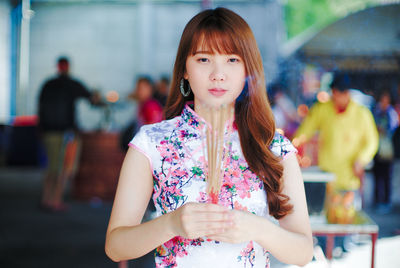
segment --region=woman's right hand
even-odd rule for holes
[[[225,230],[233,225],[233,216],[227,208],[219,205],[206,203],[191,203],[191,202],[184,205],[171,213],[172,222],[171,226],[174,234],[189,239],[195,239],[200,237],[216,235],[225,232]]]

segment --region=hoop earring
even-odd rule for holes
[[[180,89],[181,93],[184,97],[188,97],[191,91],[190,85],[188,85],[188,90],[189,91],[185,92],[184,83],[184,79],[182,78],[180,82]]]

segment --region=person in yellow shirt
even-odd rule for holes
[[[318,164],[321,169],[336,174],[336,179],[328,186],[337,191],[354,191],[359,190],[364,173],[364,168],[373,158],[378,148],[379,137],[373,116],[369,109],[354,102],[351,98],[350,91],[350,81],[348,76],[344,74],[336,74],[330,86],[332,90],[331,100],[325,103],[317,103],[313,105],[308,114],[297,130],[294,136],[297,144],[301,144],[312,138],[317,132],[319,133],[318,142]]]
[[[379,138],[377,128],[372,114],[368,108],[358,104],[351,99],[350,90],[350,82],[349,77],[345,74],[336,73],[330,86],[332,91],[331,99],[327,102],[323,103],[317,103],[312,106],[308,114],[295,133],[293,143],[298,146],[306,142],[318,132],[318,164],[321,169],[335,174],[335,180],[328,184],[325,205],[328,221],[334,223],[351,223],[356,210],[361,209],[361,196],[360,189],[364,175],[364,169],[367,164],[373,160],[378,148]],[[345,246],[344,237],[336,237],[336,245],[340,246],[342,252],[349,249]],[[343,213],[343,209],[336,209],[334,204],[337,198],[339,198],[340,208],[345,208],[347,212]],[[322,237],[319,239],[323,248],[325,244]]]

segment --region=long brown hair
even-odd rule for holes
[[[168,120],[180,114],[186,102],[194,99],[193,93],[186,97],[180,93],[179,84],[185,74],[187,56],[194,55],[199,46],[211,49],[214,53],[227,54],[237,54],[244,60],[246,75],[246,81],[244,89],[235,104],[235,119],[244,156],[251,170],[257,174],[264,182],[269,208],[269,213],[277,219],[281,218],[292,210],[292,206],[289,202],[289,197],[282,193],[282,180],[283,168],[278,157],[273,154],[269,148],[275,133],[275,125],[272,112],[266,94],[264,72],[260,53],[253,34],[249,26],[239,15],[225,8],[217,8],[213,10],[204,10],[191,19],[184,29],[180,42],[175,62],[170,92],[165,109],[165,115]]]

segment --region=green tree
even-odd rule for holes
[[[285,21],[288,39],[290,39],[299,34],[312,27],[320,29],[335,21],[344,17],[351,13],[359,11],[374,6],[392,3],[399,3],[399,0],[287,0],[284,6],[285,16]]]

